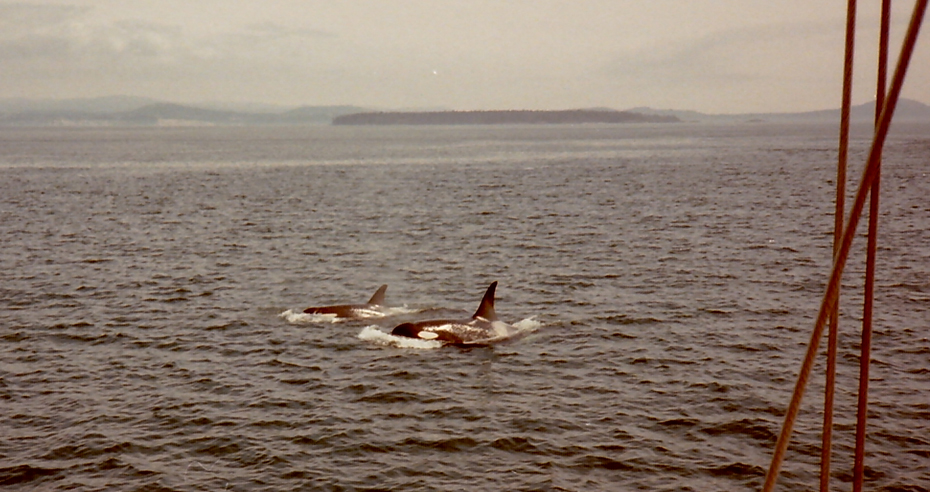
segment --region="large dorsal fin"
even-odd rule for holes
[[[490,284],[477,310],[473,316],[473,318],[482,318],[489,321],[497,321],[498,319],[495,312],[494,307],[495,292],[497,284],[497,280]]]
[[[385,292],[387,288],[387,284],[380,286],[380,287],[372,296],[369,300],[367,304],[374,305],[384,305]]]

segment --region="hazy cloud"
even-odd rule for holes
[[[0,17],[14,11],[14,18],[6,19],[5,24],[16,23],[15,28],[4,28],[0,34],[0,62],[15,62],[40,63],[45,60],[52,60],[57,63],[64,62],[84,63],[124,57],[156,58],[169,56],[180,47],[182,34],[178,28],[134,20],[120,21],[105,25],[96,25],[85,22],[82,18],[90,9],[75,7],[31,7],[22,5],[0,7]]]
[[[220,0],[181,1],[177,0],[72,0],[67,4],[48,4],[45,0],[0,2],[0,90],[4,95],[24,97],[83,97],[125,94],[188,102],[207,98],[290,104],[354,104],[385,107],[520,108],[539,109],[602,106],[622,108],[643,105],[725,112],[817,109],[836,105],[840,83],[844,6],[794,0],[776,4],[751,0],[665,0],[647,3],[630,0],[583,0],[569,3],[553,0],[424,0],[315,2],[287,0],[234,4]],[[875,28],[861,27],[867,39],[858,45],[861,61],[854,97],[859,102],[871,97],[869,39]],[[930,76],[930,57],[925,36],[914,62],[914,78]],[[911,84],[910,97],[930,101],[930,84]],[[874,13],[867,9],[859,15],[862,26],[873,26]],[[906,13],[897,12],[895,33],[902,32]]]
[[[632,89],[654,101],[666,100],[673,105],[677,95],[684,93],[695,99],[701,93],[715,94],[713,104],[720,104],[729,99],[743,107],[764,110],[759,103],[767,98],[785,98],[782,87],[819,86],[832,89],[842,64],[843,47],[837,41],[837,31],[843,27],[828,23],[786,23],[733,28],[718,31],[693,39],[647,47],[616,57],[600,74],[613,80],[615,85]],[[792,110],[815,106],[823,94],[819,89],[812,93],[798,93],[793,101],[784,101]],[[710,101],[704,96],[704,104]]]
[[[101,22],[90,19],[90,8],[67,6],[53,7],[17,4],[0,6],[6,24],[15,24],[17,28],[0,31],[0,62],[5,68],[7,80],[18,79],[25,83],[52,86],[67,78],[71,88],[94,88],[126,94],[127,83],[154,92],[155,97],[165,97],[166,89],[180,89],[196,98],[233,96],[238,92],[252,91],[253,97],[260,97],[269,91],[256,92],[263,83],[273,89],[283,77],[289,80],[311,79],[312,70],[334,71],[346,58],[345,50],[334,45],[335,34],[319,30],[292,28],[268,22],[250,24],[234,30],[200,33],[174,25],[133,19]]]
[[[41,28],[56,25],[79,16],[91,8],[72,5],[58,5],[42,4],[36,5],[24,3],[0,3],[0,28],[5,35],[15,35],[21,31],[28,31],[37,27]]]

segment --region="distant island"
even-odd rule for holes
[[[802,123],[812,123],[839,124],[840,116],[840,109],[832,109],[786,113],[749,113],[727,114],[708,114],[695,111],[677,110],[662,110],[645,107],[635,107],[627,110],[650,115],[673,115],[679,117],[683,122],[732,124],[736,123],[779,123],[783,124]],[[894,122],[930,123],[930,106],[916,100],[901,98],[898,102],[894,116]],[[874,119],[875,107],[874,100],[851,107],[850,121],[857,123],[872,123]]]
[[[293,107],[253,103],[222,103],[177,104],[148,98],[124,96],[109,96],[96,98],[66,99],[46,99],[0,98],[0,127],[99,126],[262,126],[327,125],[466,125],[533,124],[624,123],[667,123],[674,122],[720,124],[768,123],[789,124],[802,123],[839,124],[839,109],[786,113],[707,114],[695,111],[654,109],[649,107],[635,107],[621,111],[610,108],[594,108],[552,111],[518,110],[490,110],[456,111],[445,108],[400,110],[396,109],[385,110],[350,105]],[[895,122],[930,123],[930,106],[915,100],[900,99],[894,117]],[[872,123],[874,116],[874,101],[851,107],[850,120],[859,123]]]
[[[142,98],[114,97],[79,100],[47,101],[32,102],[12,99],[0,100],[0,126],[40,127],[47,126],[256,126],[279,125],[329,125],[335,117],[344,114],[363,112],[370,109],[352,106],[303,106],[292,109],[268,108],[251,109],[247,104],[228,109],[221,106],[195,106],[161,102]]]
[[[488,125],[511,124],[573,124],[596,123],[669,123],[682,121],[675,115],[649,115],[634,112],[596,109],[592,110],[578,109],[576,110],[555,110],[551,111],[535,110],[438,111],[422,112],[370,112],[347,114],[335,117],[332,121],[332,125]]]

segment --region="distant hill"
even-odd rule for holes
[[[677,121],[711,123],[777,122],[835,123],[839,121],[839,109],[789,113],[710,114],[684,110],[662,110],[639,106],[622,112],[605,107],[560,111],[454,111],[445,109],[375,112],[368,108],[347,105],[333,106],[303,106],[295,108],[255,103],[234,103],[212,102],[200,104],[175,104],[147,98],[127,96],[108,97],[57,100],[45,99],[0,98],[0,126],[137,126],[166,125],[247,125],[407,124],[594,123],[662,122]],[[930,122],[930,106],[914,100],[900,99],[896,109],[895,122]],[[853,122],[869,122],[873,121],[874,101],[852,107],[851,118]]]
[[[155,125],[165,121],[178,122],[201,122],[219,124],[240,124],[251,115],[244,113],[200,108],[168,103],[155,103],[130,111],[115,113],[113,116],[115,120],[126,123]]]
[[[352,106],[303,106],[277,115],[281,121],[311,121],[323,124],[330,124],[335,118],[351,114],[363,112],[368,110],[358,107]]]
[[[708,114],[695,111],[669,110],[659,110],[647,107],[637,107],[627,110],[640,113],[667,116],[675,116],[684,121],[695,122],[714,122],[721,123],[744,122],[797,122],[824,123],[839,122],[840,116],[840,109],[835,109],[789,113],[752,113],[730,114]],[[930,122],[930,106],[915,100],[901,98],[898,102],[895,110],[894,121],[901,122]],[[874,118],[875,102],[873,101],[851,107],[850,120],[856,122],[872,122]]]
[[[165,125],[297,125],[330,124],[333,118],[346,114],[364,112],[368,109],[352,106],[305,106],[288,110],[270,111],[272,107],[260,105],[210,103],[212,107],[175,104],[140,98],[115,97],[56,101],[0,100],[0,126],[142,126]],[[251,107],[261,111],[240,111],[216,108],[229,107]]]
[[[894,121],[913,121],[930,122],[930,105],[914,100],[902,98],[898,100],[895,110]],[[852,107],[850,118],[853,120],[874,121],[875,101],[871,101],[860,105]],[[839,114],[839,110],[835,110],[833,113],[838,122]]]
[[[282,113],[293,109],[293,106],[274,104],[270,104],[250,102],[236,102],[214,101],[207,101],[188,105],[197,107],[207,109],[245,113],[263,113],[267,114]]]
[[[541,111],[523,110],[499,111],[445,111],[423,112],[376,112],[347,114],[333,119],[333,125],[481,125],[504,124],[570,124],[593,123],[667,123],[680,121],[676,116],[647,115],[633,112],[598,109],[590,110],[579,109],[577,110]]]
[[[109,96],[105,97],[70,99],[37,99],[15,98],[0,98],[0,114],[29,113],[108,113],[134,110],[147,105],[158,103],[156,99],[128,96]]]

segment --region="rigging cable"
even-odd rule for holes
[[[794,391],[785,416],[785,420],[775,446],[771,463],[765,478],[762,491],[770,492],[774,489],[800,407],[827,318],[836,305],[836,294],[858,223],[864,207],[865,198],[880,172],[879,159],[906,74],[927,6],[928,0],[916,0],[913,14],[905,36],[898,62],[873,138],[867,161],[846,225],[843,230],[842,242],[835,256],[828,285],[821,304],[805,357],[802,364]]]
[[[874,280],[876,264],[880,190],[881,174],[881,153],[878,154],[876,165],[879,171],[870,191],[869,224],[867,243],[866,275],[864,289],[863,319],[860,348],[860,366],[853,476],[853,492],[861,492],[864,473],[865,442],[867,423],[869,374],[871,356],[872,328],[872,317],[874,301]],[[875,124],[878,125],[884,103],[884,96],[886,80],[891,0],[883,0],[881,14],[875,116]]]
[[[848,0],[845,39],[844,68],[836,184],[835,213],[833,254],[835,259],[841,242],[845,209],[845,193],[849,132],[849,120],[853,79],[853,68],[856,16],[856,0]],[[833,413],[838,340],[839,306],[839,288],[837,288],[833,306],[830,312],[826,372],[821,458],[820,492],[829,491],[830,470],[832,447]]]

